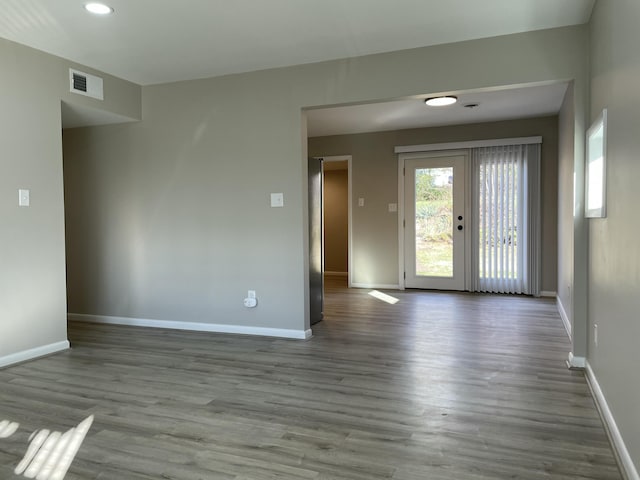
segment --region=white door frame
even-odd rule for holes
[[[398,255],[398,282],[400,290],[406,289],[405,274],[405,191],[404,185],[405,183],[405,160],[420,158],[428,158],[465,155],[465,185],[464,216],[465,220],[464,239],[465,258],[464,271],[464,289],[469,291],[470,285],[470,280],[469,275],[471,263],[471,224],[469,215],[471,211],[471,195],[469,195],[471,183],[469,171],[470,165],[470,150],[466,149],[450,149],[452,150],[430,151],[416,151],[398,154],[398,246],[399,250]]]
[[[330,162],[347,161],[348,181],[348,273],[348,286],[352,288],[353,268],[353,256],[352,252],[353,248],[352,221],[352,155],[338,155],[336,156],[319,156],[325,163]],[[323,189],[323,197],[322,201],[323,207],[323,213],[322,217],[324,222],[324,187]],[[323,263],[324,261],[324,238],[323,240]],[[323,232],[324,230],[324,224],[323,225]]]

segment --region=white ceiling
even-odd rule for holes
[[[102,125],[131,122],[133,119],[104,110],[96,109],[75,104],[61,102],[61,108],[62,124],[63,128],[69,128],[84,127]]]
[[[439,44],[584,23],[589,20],[595,0],[223,0],[102,0],[116,10],[106,18],[89,14],[83,7],[85,0],[0,0],[0,36],[143,85],[223,75]],[[486,92],[461,92],[459,105],[445,109],[429,110],[418,99],[310,111],[308,124],[310,136],[477,122],[550,114],[558,112],[565,85],[548,85],[535,88]],[[62,108],[63,127],[67,128],[120,122],[127,120],[101,111],[64,104]],[[480,103],[478,108],[470,110],[460,106],[468,102]]]
[[[551,115],[557,114],[561,107],[567,87],[566,83],[552,84],[497,90],[457,93],[458,101],[455,105],[443,107],[426,107],[423,97],[380,103],[307,110],[308,137],[371,132],[437,126],[465,124]],[[470,104],[478,104],[476,108],[466,108]]]
[[[116,10],[114,14],[104,18],[91,15],[83,9],[84,0],[0,0],[0,36],[77,62],[143,85],[206,77],[397,50],[583,23],[588,21],[595,0],[173,0],[104,0]]]

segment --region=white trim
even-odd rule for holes
[[[385,284],[378,284],[358,283],[354,283],[350,286],[354,288],[371,289],[376,289],[399,290],[404,289],[399,286],[401,285]]]
[[[574,356],[572,352],[570,352],[568,356],[567,363],[568,368],[571,369],[584,369],[586,365],[586,359],[587,358],[583,357]]]
[[[470,149],[454,149],[452,150],[444,150],[422,151],[403,153],[398,153],[398,158],[404,161],[413,159],[432,158],[454,157],[464,155],[470,157]]]
[[[594,122],[588,129],[586,133],[586,140],[585,155],[586,159],[585,172],[584,206],[585,218],[602,218],[606,217],[607,191],[607,178],[606,174],[607,168],[607,110],[605,107]],[[590,208],[590,182],[589,177],[593,161],[601,159],[600,180],[601,194],[599,207]],[[602,156],[592,159],[594,147],[598,147],[598,142],[594,142],[594,134],[602,128],[602,141],[596,155],[599,153]]]
[[[565,309],[559,296],[555,298],[558,310],[564,326],[567,334],[570,340],[572,339],[572,326],[568,316]]]
[[[610,440],[616,457],[624,477],[628,480],[640,480],[640,477],[618,428],[614,417],[609,407],[604,394],[598,382],[594,372],[589,362],[586,362],[586,378],[590,389]]]
[[[346,277],[348,276],[348,272],[341,272],[329,271],[325,271],[324,274],[325,276],[342,277]]]
[[[348,161],[352,159],[352,155],[341,155],[329,156],[325,156],[319,155],[321,156],[316,156],[313,158],[320,158],[324,161],[326,162],[343,161]]]
[[[465,218],[469,218],[470,206],[470,196],[466,190],[470,185],[468,172],[469,168],[470,150],[455,150],[424,152],[419,151],[415,152],[403,153],[398,154],[398,269],[398,289],[402,290],[406,290],[405,267],[405,260],[406,256],[405,247],[405,200],[405,183],[406,161],[414,159],[452,157],[464,156],[464,190],[463,214]],[[462,291],[468,290],[467,270],[470,260],[470,244],[469,233],[470,229],[465,229],[464,250],[465,263],[464,267],[464,271],[463,287]]]
[[[465,161],[465,180],[464,203],[464,217],[466,221],[467,228],[464,229],[465,235],[464,241],[465,245],[464,288],[465,291],[472,291],[473,282],[472,273],[475,270],[472,268],[473,256],[473,218],[473,193],[475,190],[473,187],[474,172],[472,158],[472,150],[464,150],[466,156]]]
[[[556,298],[557,294],[557,292],[553,291],[540,291],[539,295],[540,297],[551,298]]]
[[[421,152],[441,150],[462,149],[467,149],[483,147],[536,144],[542,144],[542,136],[535,136],[531,137],[525,137],[470,141],[428,144],[404,146],[395,146],[394,153],[404,153]]]
[[[78,321],[90,323],[108,324],[171,329],[220,333],[243,334],[248,335],[265,336],[308,340],[312,335],[311,329],[301,330],[270,328],[238,325],[215,324],[195,322],[187,322],[138,318],[95,315],[78,314],[68,313],[68,319],[72,321]]]
[[[2,357],[0,357],[0,368],[26,361],[35,359],[44,356],[59,352],[70,348],[70,344],[69,341],[62,341],[60,342],[54,343],[26,350]]]
[[[404,244],[405,200],[404,185],[405,175],[404,156],[399,154],[398,159],[398,263],[398,288],[401,290],[405,290],[405,259]]]

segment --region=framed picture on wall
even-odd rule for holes
[[[585,216],[588,218],[602,218],[606,216],[606,164],[607,110],[605,107],[596,119],[587,132],[585,176]]]

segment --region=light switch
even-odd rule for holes
[[[364,205],[364,198],[360,197],[359,199],[358,197],[358,205],[359,207],[363,207]]]
[[[284,206],[284,202],[283,193],[271,193],[271,207],[282,207]]]
[[[391,212],[397,212],[397,204],[395,203],[389,203],[388,206],[388,211]]]
[[[30,204],[30,191],[27,189],[19,189],[19,206],[29,206]]]

